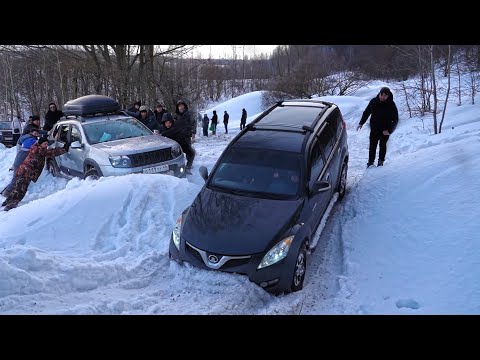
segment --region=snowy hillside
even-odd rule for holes
[[[244,276],[197,269],[188,265],[182,266],[168,259],[168,243],[175,221],[184,208],[189,205],[204,184],[197,170],[202,164],[211,169],[224,148],[238,132],[241,108],[246,107],[251,122],[254,114],[262,112],[260,92],[246,94],[209,109],[208,117],[215,108],[220,120],[216,136],[202,137],[200,132],[194,145],[197,151],[192,177],[179,179],[163,175],[132,175],[95,181],[57,179],[44,172],[17,208],[7,212],[0,211],[0,314],[480,314],[480,285],[478,281],[480,257],[478,210],[480,203],[480,105],[449,106],[443,134],[433,136],[418,118],[409,119],[402,115],[397,129],[389,141],[385,167],[366,169],[369,131],[367,126],[357,132],[355,128],[366,105],[384,83],[375,82],[353,96],[323,98],[339,104],[346,121],[350,154],[347,194],[343,202],[334,206],[315,251],[309,258],[305,288],[300,292],[276,297],[267,293]],[[8,183],[15,150],[0,148],[0,189]],[[230,132],[225,134],[221,123],[224,109],[230,113]],[[394,98],[400,110],[404,106],[399,95]]]

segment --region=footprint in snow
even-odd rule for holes
[[[396,302],[397,309],[398,308],[408,308],[413,309],[415,310],[420,308],[420,306],[418,302],[412,299],[401,299]]]

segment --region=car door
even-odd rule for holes
[[[328,117],[326,121],[328,130],[331,134],[334,144],[331,157],[330,164],[330,172],[333,179],[333,183],[334,187],[338,184],[341,172],[341,165],[343,164],[342,153],[342,135],[344,130],[343,127],[343,122],[340,111],[337,107]]]
[[[309,202],[312,214],[312,229],[316,229],[321,219],[323,213],[329,201],[331,194],[331,189],[323,192],[313,191],[313,187],[316,181],[326,180],[328,174],[325,174],[325,160],[320,142],[317,138],[313,144],[308,163],[309,169],[308,189],[309,193]]]
[[[336,138],[336,129],[333,128],[332,124],[328,122],[332,114],[328,117],[326,124],[321,131],[319,135],[319,139],[323,152],[324,157],[326,161],[326,164],[328,179],[331,183],[333,190],[335,190],[335,188],[338,183],[339,176],[340,158],[341,153],[338,152],[339,147]]]
[[[57,144],[65,144],[68,140],[68,135],[70,124],[59,124],[54,130],[54,138]],[[68,165],[69,161],[68,156],[68,152],[59,156],[55,156],[55,160],[61,172],[65,174],[69,174]]]
[[[74,176],[83,177],[84,164],[85,156],[85,148],[84,146],[85,142],[85,138],[82,134],[80,129],[77,125],[73,124],[70,127],[69,137],[68,140],[70,145],[73,143],[78,141],[83,146],[79,148],[73,148],[70,146],[68,151],[66,154],[66,158],[68,158],[68,167],[71,175]]]

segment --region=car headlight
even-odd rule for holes
[[[179,249],[180,251],[180,240],[182,221],[183,215],[179,215],[181,216],[177,219],[175,227],[172,233],[172,235],[173,241],[178,251]]]
[[[127,156],[122,156],[124,155],[120,156],[110,156],[109,159],[113,167],[126,168],[132,167],[131,166],[131,161],[129,157]]]
[[[288,253],[289,249],[294,237],[294,235],[287,237],[282,240],[270,249],[264,257],[257,268],[258,269],[264,268],[274,264],[286,257]]]
[[[182,154],[182,150],[180,146],[177,144],[176,144],[171,147],[171,154],[173,159],[177,158],[178,157]]]

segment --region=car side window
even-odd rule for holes
[[[331,128],[333,131],[335,135],[336,139],[339,139],[342,132],[343,125],[343,121],[342,116],[340,111],[337,107],[328,117],[327,119],[327,123],[330,124]]]
[[[324,154],[326,159],[329,157],[332,151],[335,144],[335,138],[330,124],[327,123],[327,125],[322,131],[320,135],[318,136],[320,144],[324,150]]]
[[[317,181],[325,163],[323,158],[322,155],[321,147],[319,141],[316,141],[312,149],[310,165],[310,174],[309,187],[313,186],[316,180]]]
[[[71,142],[80,141],[78,142],[82,143],[82,138],[81,133],[78,127],[74,125],[72,125],[71,132]]]
[[[58,133],[56,138],[57,140],[62,142],[65,143],[68,141],[68,137],[69,125],[60,125],[58,129]]]

